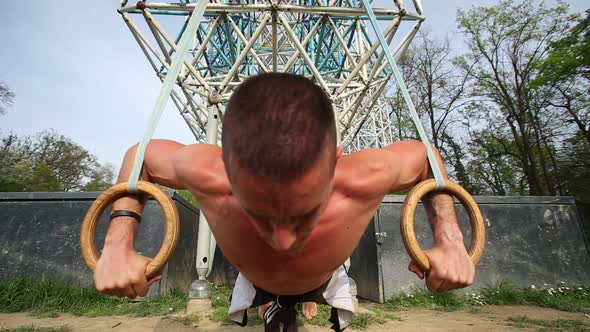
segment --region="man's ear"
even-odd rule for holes
[[[340,158],[342,156],[343,152],[342,147],[338,146],[336,148],[336,159]]]

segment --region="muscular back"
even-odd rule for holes
[[[273,250],[258,234],[249,217],[243,210],[231,191],[225,172],[199,171],[199,167],[192,167],[182,175],[187,183],[197,185],[187,187],[197,198],[220,248],[228,261],[238,268],[242,274],[257,286],[275,294],[300,294],[315,289],[328,280],[335,269],[344,263],[354,250],[387,190],[381,189],[370,183],[382,183],[375,165],[365,165],[366,169],[361,169],[350,155],[340,158],[336,166],[334,188],[329,197],[327,205],[319,217],[319,221],[309,237],[302,250],[295,253],[284,253]],[[223,167],[209,165],[209,169],[223,170]],[[220,155],[219,151],[213,150],[209,153]],[[223,163],[220,156],[216,162]],[[215,184],[206,187],[202,184]],[[212,161],[217,159],[205,158]]]

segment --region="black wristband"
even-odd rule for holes
[[[117,217],[124,216],[132,217],[134,218],[140,223],[142,218],[141,215],[138,214],[132,211],[126,210],[114,210],[110,215],[110,220],[111,220]]]

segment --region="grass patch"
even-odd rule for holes
[[[350,325],[350,328],[358,330],[362,330],[374,325],[383,324],[389,319],[399,320],[399,317],[379,310],[377,310],[370,313],[356,313]],[[329,320],[331,313],[331,306],[323,304],[318,304],[318,315],[310,320],[305,319],[301,313],[302,310],[298,310],[300,314],[297,317],[299,326],[306,324],[325,327],[329,327],[333,324]]]
[[[193,313],[193,314],[169,317],[173,320],[181,323],[186,326],[195,326],[199,323],[201,319],[199,315],[197,313]]]
[[[533,326],[538,326],[544,328],[540,331],[572,331],[577,332],[590,331],[590,327],[583,322],[578,320],[559,319],[551,321],[536,319],[532,319],[525,316],[520,316],[518,317],[509,317],[507,320],[509,321],[509,325],[514,326],[520,328],[525,328]]]
[[[388,320],[384,318],[385,317],[370,313],[359,313],[355,314],[354,318],[350,325],[351,329],[361,330],[366,329],[372,325],[383,324]]]
[[[538,306],[571,312],[581,312],[586,313],[590,312],[590,288],[585,286],[570,287],[563,285],[553,288],[547,288],[539,289],[535,287],[527,288],[520,288],[505,282],[493,287],[485,287],[476,292],[471,293],[455,292],[434,293],[423,289],[415,289],[410,293],[401,293],[393,297],[383,305],[384,310],[393,311],[404,310],[415,307],[422,307],[436,310],[449,311],[466,309],[473,313],[477,312],[477,307],[483,305],[513,305]]]
[[[229,300],[231,293],[231,288],[224,286],[213,286],[212,291],[211,303],[212,307],[212,312],[208,317],[211,321],[223,323],[221,324],[225,325],[233,324],[233,323],[227,314],[229,307]]]
[[[110,297],[99,293],[92,287],[81,287],[71,282],[46,280],[40,281],[27,278],[19,278],[8,280],[0,280],[0,311],[5,313],[30,311],[33,315],[45,317],[55,317],[62,313],[69,313],[80,316],[130,315],[135,316],[155,316],[164,315],[172,311],[179,311],[186,309],[187,296],[178,288],[166,295],[153,297],[137,302],[131,301],[125,298]]]
[[[52,327],[36,327],[32,325],[28,326],[22,326],[14,328],[0,328],[0,332],[70,332],[71,330],[68,326]]]
[[[519,288],[509,283],[500,283],[497,287],[487,287],[480,290],[479,295],[471,295],[472,300],[482,304],[497,305],[520,305],[531,306],[529,305],[551,308],[563,311],[574,312],[590,312],[590,288],[582,286],[572,287],[561,285],[555,288],[552,287],[543,289],[531,288]]]
[[[218,322],[224,325],[232,325],[234,324],[227,314],[229,307],[230,303],[229,299],[232,291],[231,287],[223,285],[224,286],[213,286],[211,304],[213,309],[211,313],[208,317],[211,321]],[[255,326],[260,325],[264,322],[258,317],[258,313],[257,309],[248,309],[248,319],[247,326]]]
[[[37,316],[46,317],[56,317],[63,312],[81,316],[130,315],[135,316],[160,316],[175,312],[182,312],[186,307],[187,298],[186,293],[177,288],[166,295],[147,298],[142,301],[136,302],[123,298],[110,297],[99,293],[92,287],[81,287],[73,283],[47,280],[41,281],[25,278],[0,280],[0,312],[6,313],[27,311]],[[362,329],[374,324],[381,324],[388,320],[400,320],[390,312],[417,307],[448,311],[465,309],[472,313],[480,313],[480,305],[533,305],[565,311],[590,313],[590,288],[585,286],[575,287],[560,285],[553,288],[518,288],[509,283],[502,283],[494,287],[486,287],[472,293],[455,292],[433,293],[423,289],[415,289],[410,293],[400,293],[382,305],[370,305],[370,313],[358,313],[350,326],[356,329]],[[227,315],[231,288],[227,286],[213,287],[212,298],[213,311],[209,316],[210,320],[224,324],[233,324]],[[318,316],[309,321],[299,315],[299,323],[329,327],[330,307],[326,305],[318,305]],[[248,326],[261,325],[262,321],[258,316],[257,309],[249,309],[248,314]],[[187,324],[191,325],[198,322],[198,317],[188,317]],[[587,326],[574,326],[570,328],[587,331]]]
[[[318,304],[318,315],[310,320],[307,320],[301,313],[301,306],[299,305],[298,313],[297,318],[299,325],[308,324],[317,326],[328,327],[332,325],[329,321],[331,314],[331,306],[323,304]]]
[[[422,307],[436,310],[451,311],[463,309],[469,306],[469,303],[466,297],[456,292],[450,292],[438,293],[430,292],[424,289],[415,289],[410,293],[400,293],[389,300],[383,306],[385,310],[392,311],[404,310],[415,307]]]

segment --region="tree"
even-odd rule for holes
[[[495,134],[491,131],[487,131],[488,137],[478,148],[490,149],[490,154],[496,157],[509,157],[517,162],[515,171],[522,172],[522,186],[532,195],[553,195],[559,193],[553,182],[557,171],[553,162],[556,139],[553,135],[553,128],[559,125],[543,107],[547,102],[548,96],[542,91],[534,88],[531,83],[539,75],[538,64],[548,55],[550,43],[559,39],[561,32],[565,29],[570,18],[567,14],[568,6],[561,1],[548,10],[544,5],[526,1],[519,4],[504,0],[494,7],[474,7],[468,10],[458,10],[458,24],[466,39],[468,51],[462,59],[463,67],[469,71],[474,83],[470,92],[472,100],[465,113],[473,123],[480,119],[479,127],[485,127],[484,116],[495,124],[504,123],[497,128],[507,128],[509,136]],[[504,179],[504,186],[509,185],[510,179]]]
[[[590,8],[586,13],[586,17],[578,20],[577,24],[572,27],[564,37],[551,43],[549,55],[538,66],[540,74],[533,83],[537,87],[553,97],[548,101],[548,106],[553,108],[562,113],[564,121],[574,124],[576,129],[590,145],[590,99],[588,95],[590,91]]]
[[[541,79],[546,80],[558,81],[582,75],[586,80],[590,80],[590,9],[587,9],[584,18],[577,17],[578,21],[576,25],[572,27],[564,37],[550,43],[551,48],[548,56],[543,62],[540,67],[541,71]]]
[[[102,165],[86,150],[68,138],[53,131],[44,131],[34,136],[21,138],[13,133],[3,138],[0,147],[0,191],[62,191],[103,190],[110,186],[114,177],[113,165]]]
[[[452,56],[448,39],[438,40],[431,38],[428,31],[421,31],[412,48],[401,65],[403,67],[408,67],[406,81],[409,88],[413,91],[417,110],[426,121],[426,128],[430,132],[433,145],[442,150],[445,144],[445,139],[451,137],[448,132],[450,126],[458,121],[454,116],[462,105],[463,97],[465,90],[468,76],[457,67]]]
[[[479,130],[471,131],[471,139],[468,148],[470,160],[466,161],[466,170],[472,183],[472,193],[484,195],[495,195],[499,196],[514,195],[523,195],[525,187],[523,183],[524,178],[518,170],[519,159],[516,152],[517,149],[511,137],[511,133],[503,128],[501,123],[490,123],[491,128],[483,128]]]
[[[87,183],[82,187],[81,191],[103,191],[107,189],[113,185],[113,179],[115,178],[114,169],[114,165],[108,163],[103,165],[98,165],[92,170]]]
[[[414,104],[426,130],[430,135],[431,143],[440,150],[441,154],[450,166],[449,171],[463,186],[472,188],[462,160],[464,155],[458,137],[462,131],[456,129],[462,125],[459,116],[459,110],[463,105],[466,88],[468,81],[468,75],[456,64],[455,59],[452,55],[448,38],[441,40],[432,38],[428,31],[421,31],[411,47],[399,61],[399,66],[408,88],[412,92]],[[407,124],[410,120],[400,92],[396,91],[394,95],[389,98],[389,103],[392,109],[392,118],[397,126],[399,139],[413,138],[417,136],[414,130],[407,130]]]
[[[5,112],[5,107],[8,107],[12,105],[15,95],[8,87],[5,82],[1,81],[0,82],[0,115],[3,115]]]

